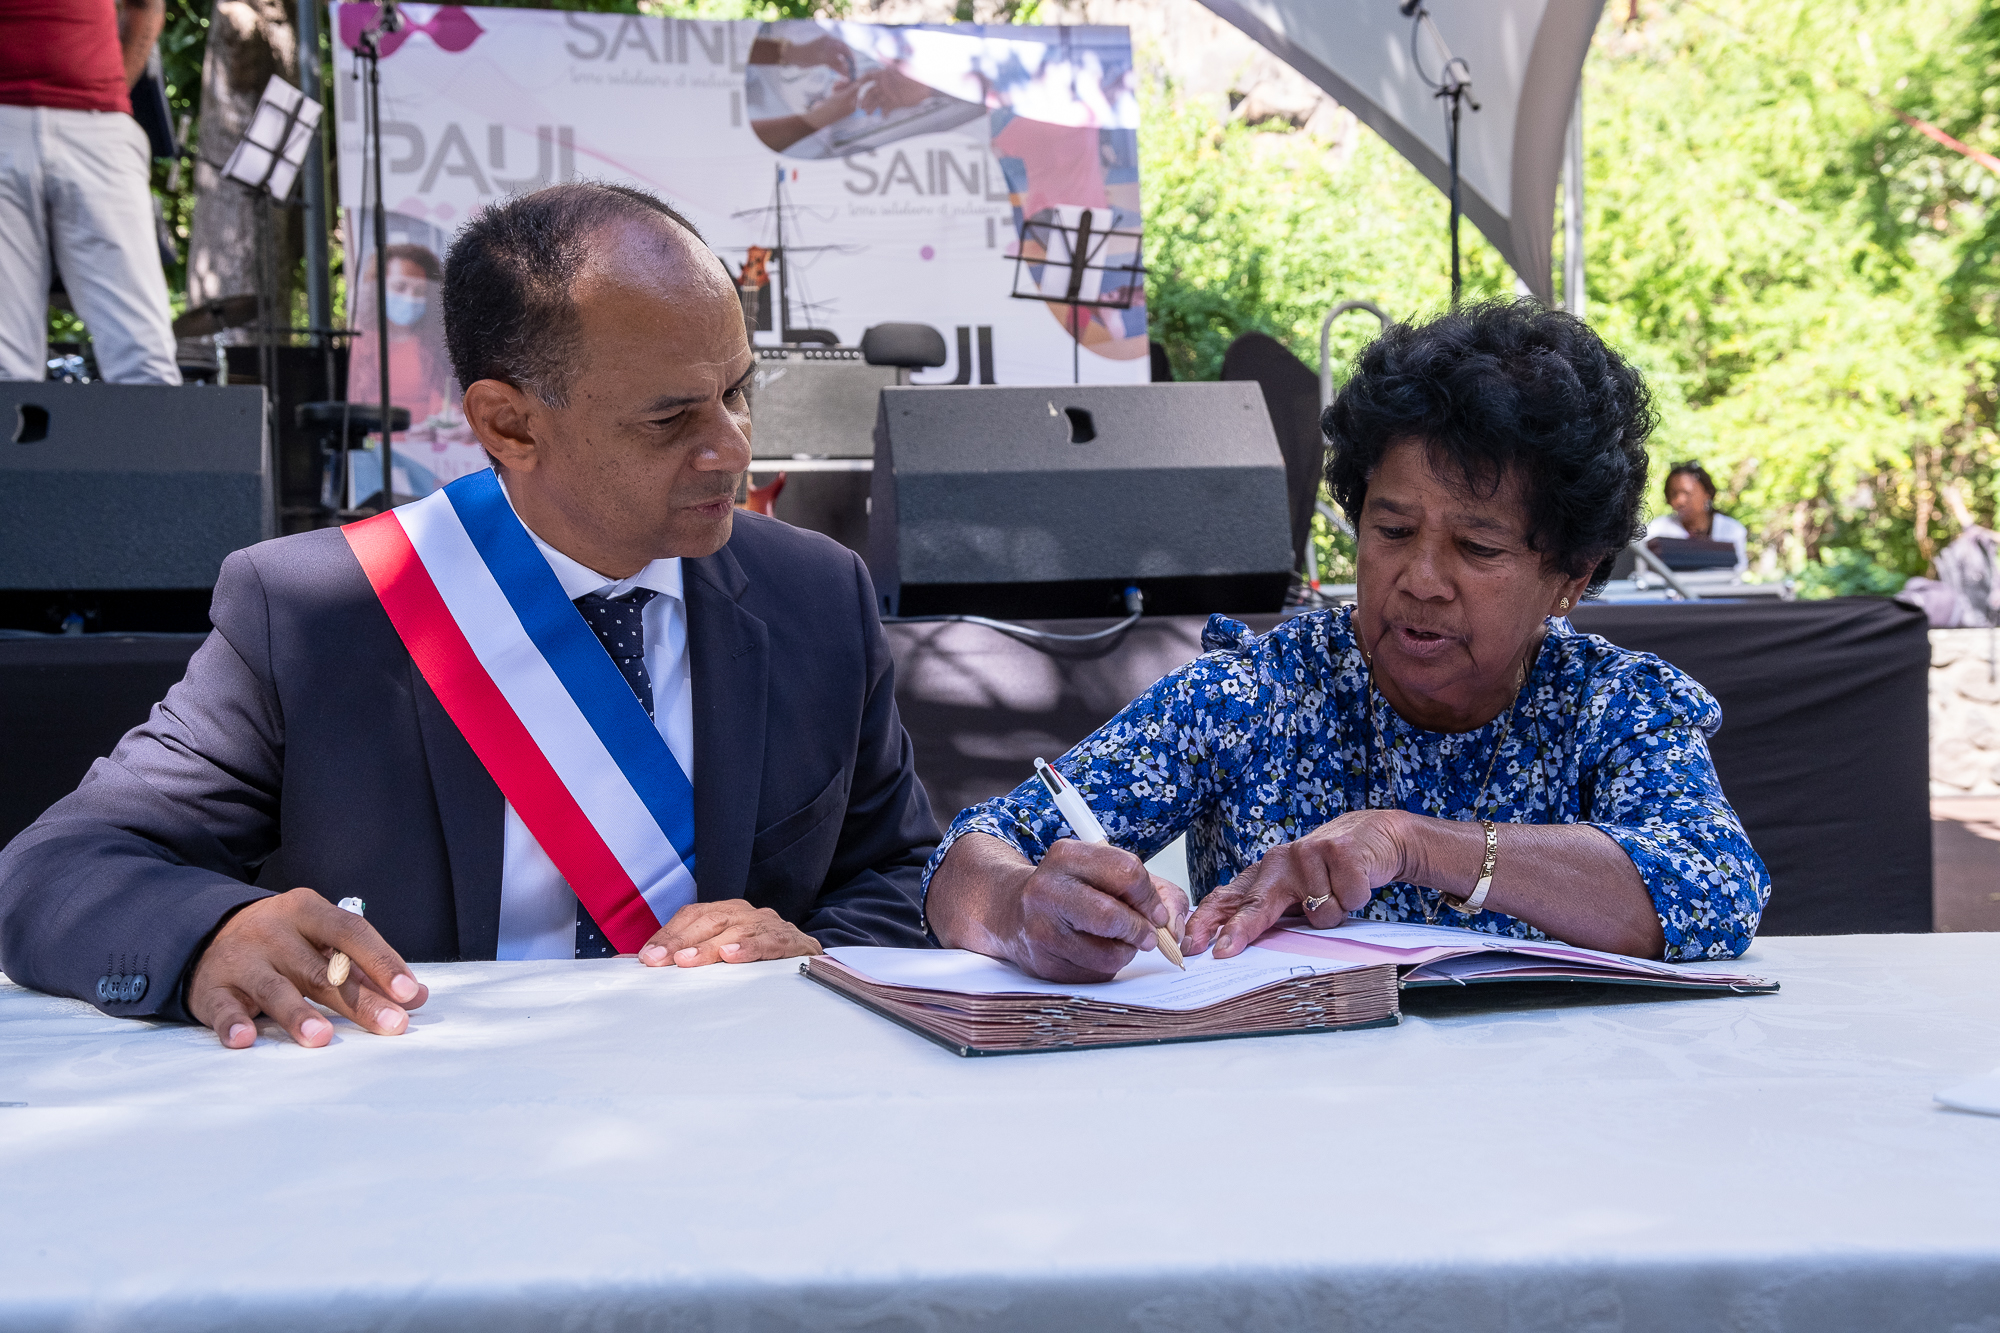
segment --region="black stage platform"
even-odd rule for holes
[[[1863,598],[1784,604],[1586,606],[1575,618],[1579,627],[1629,647],[1657,653],[1702,681],[1722,701],[1726,721],[1712,748],[1724,784],[1777,886],[1763,926],[1772,935],[1930,930],[1931,858],[1927,755],[1928,637],[1922,615],[1889,600]],[[891,625],[904,720],[914,740],[921,772],[941,816],[1016,786],[1038,753],[1052,757],[1094,729],[1153,680],[1196,655],[1202,617],[1143,620],[1114,652],[1092,659],[1048,656],[988,630],[960,624]],[[199,637],[119,638],[92,635],[0,640],[0,843],[10,838],[76,782],[180,675]],[[1259,629],[1276,618],[1247,617]]]

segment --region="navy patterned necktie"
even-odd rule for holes
[[[614,600],[593,592],[575,600],[578,610],[596,634],[651,718],[654,711],[653,689],[644,655],[643,609],[656,594],[652,589],[637,588]],[[575,958],[615,957],[617,951],[606,938],[579,899],[577,913]]]

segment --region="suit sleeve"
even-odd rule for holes
[[[851,556],[866,651],[865,696],[848,804],[840,839],[822,891],[801,927],[825,945],[929,946],[918,909],[922,872],[940,836],[927,795],[916,773],[913,746],[904,728],[895,700],[893,660],[878,615],[872,582],[858,557]]]
[[[81,784],[0,852],[0,972],[33,989],[88,1000],[109,1015],[187,1020],[181,982],[191,958],[229,913],[268,894],[248,882],[276,846],[284,731],[271,676],[265,592],[249,556],[239,551],[224,562],[212,601],[213,632],[190,660],[187,674],[110,755],[95,762]],[[101,994],[99,980],[145,976],[143,992],[129,982]]]

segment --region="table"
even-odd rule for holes
[[[791,962],[648,973],[629,961],[429,965],[434,997],[404,1038],[370,1038],[350,1028],[321,1052],[271,1042],[232,1054],[195,1029],[147,1027],[0,983],[0,1103],[0,1189],[0,1328],[42,1329],[1042,1329],[1755,1330],[1989,1329],[2000,1312],[2000,1120],[1936,1108],[1933,1091],[2000,1065],[2000,934],[1767,938],[1739,965],[1783,980],[1780,996],[1646,1000],[1608,986],[1514,996],[1495,988],[1412,995],[1399,1029],[964,1061],[800,978]]]

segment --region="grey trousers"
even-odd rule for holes
[[[41,380],[46,376],[48,296],[53,272],[60,271],[71,302],[91,335],[101,376],[113,383],[180,383],[166,285],[156,241],[149,190],[150,151],[145,133],[128,114],[0,105],[0,380]]]

